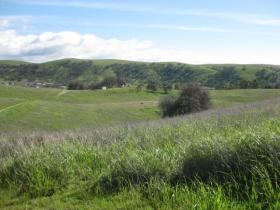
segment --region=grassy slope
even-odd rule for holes
[[[159,92],[155,93],[144,92],[137,93],[132,89],[114,89],[106,91],[73,91],[54,89],[40,89],[17,87],[0,86],[0,131],[5,132],[39,130],[63,130],[77,128],[94,127],[98,127],[121,123],[125,123],[144,120],[158,119],[160,116],[157,106],[159,98],[165,95]],[[214,107],[226,106],[265,99],[274,97],[280,94],[280,90],[232,90],[228,91],[220,90],[211,91]]]
[[[17,65],[24,64],[28,64],[29,62],[14,60],[0,60],[0,65]]]
[[[67,59],[63,59],[51,61],[43,63],[42,64],[46,65],[61,64],[66,62],[79,63],[85,61],[91,61],[96,64],[98,65],[105,66],[103,65],[120,64],[135,63],[139,63],[135,61],[120,60],[114,59],[109,59],[91,60],[83,59],[69,58],[65,58]],[[0,62],[1,64],[1,60]]]
[[[128,89],[124,90],[121,89],[109,90],[105,92],[99,91],[66,91],[51,89],[36,89],[17,87],[9,87],[1,86],[0,99],[1,107],[5,108],[21,102],[19,106],[0,112],[1,117],[0,124],[0,130],[5,131],[12,131],[17,130],[21,131],[28,130],[57,130],[84,127],[95,127],[112,124],[147,119],[154,119],[158,117],[156,107],[157,103],[157,99],[161,93],[154,94],[143,92],[137,94],[131,93]]]
[[[57,135],[19,136],[8,140],[4,135],[0,139],[0,190],[0,209],[7,209],[154,209],[280,209],[280,191],[278,183],[280,174],[280,146],[279,142],[280,130],[280,103],[279,99],[255,104],[209,111],[185,117],[156,121],[143,126],[111,128],[92,130]]]

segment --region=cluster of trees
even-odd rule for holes
[[[227,67],[223,67],[220,71],[219,69],[215,74],[211,75],[207,81],[207,86],[213,87],[217,89],[225,89],[238,88],[240,80],[240,76],[237,73],[235,69],[235,67],[231,66]]]
[[[94,82],[90,83],[82,81],[76,80],[72,81],[68,83],[67,89],[72,90],[84,90],[89,89],[91,90],[100,89],[105,86],[105,87],[109,88],[116,87],[121,87],[127,84],[125,79],[111,76],[107,76],[109,77],[105,77],[102,81],[98,82]]]
[[[105,77],[104,81],[91,83],[87,89],[99,89],[103,86],[112,87],[117,87],[123,84],[126,80],[138,82],[137,91],[145,88],[150,91],[156,91],[159,89],[163,89],[166,94],[173,88],[177,89],[184,84],[187,84],[193,82],[197,82],[205,86],[212,87],[218,89],[232,89],[263,88],[280,88],[280,69],[270,67],[264,68],[256,72],[253,79],[246,79],[246,77],[242,76],[242,71],[244,72],[248,71],[245,66],[240,69],[233,65],[229,66],[209,67],[214,69],[216,73],[207,75],[204,79],[202,74],[206,71],[202,71],[199,67],[195,67],[182,64],[142,64],[132,63],[128,64],[115,64],[110,66],[110,70],[114,69],[113,73],[117,76]],[[127,78],[125,80],[121,78]]]
[[[167,83],[169,82],[160,83],[159,81],[153,80],[148,80],[146,85],[142,83],[138,84],[136,87],[137,92],[141,91],[145,87],[147,91],[154,92],[159,90],[159,89],[164,91],[165,94],[166,92],[166,94],[170,92],[174,87],[175,89],[179,86],[177,84]]]
[[[88,89],[88,87],[89,85],[81,81],[75,80],[77,81],[70,81],[67,86],[67,89],[70,90],[84,90]]]
[[[214,75],[210,76],[206,84],[208,86],[213,87],[217,89],[244,89],[253,88],[251,89],[260,88],[280,88],[280,71],[271,67],[268,69],[263,68],[255,73],[255,78],[250,80],[249,79],[245,79],[241,76],[235,66],[226,66],[216,72]],[[246,67],[244,67],[240,70],[245,71],[246,71]]]
[[[67,89],[72,90],[91,90],[102,89],[102,87],[110,88],[117,87],[122,87],[128,84],[126,79],[118,77],[110,76],[106,76],[102,81],[98,82],[87,82],[79,80],[70,81],[67,86]],[[140,83],[136,86],[137,93],[145,88],[146,88],[146,90],[153,92],[157,91],[161,88],[166,94],[170,92],[173,88],[173,85],[175,89],[176,88],[180,87],[176,84],[176,85],[166,82],[161,84],[159,81],[153,80],[148,80],[146,84]]]
[[[121,87],[127,84],[126,80],[123,78],[116,77],[110,76],[106,77],[102,80],[102,81],[90,84],[89,87],[89,89],[93,90],[96,89],[100,89],[104,86],[108,88],[117,87]]]
[[[191,85],[184,86],[178,96],[168,96],[163,98],[160,103],[159,106],[161,110],[163,118],[164,117],[169,117],[187,114],[209,109],[211,105],[211,99],[209,94],[207,90],[204,88],[196,84],[189,84]]]
[[[11,81],[34,81],[36,80],[57,83],[74,81],[70,86],[73,88],[97,89],[103,86],[111,87],[118,86],[123,83],[118,79],[125,78],[133,84],[142,84],[149,90],[154,91],[160,88],[166,90],[170,89],[170,83],[174,88],[174,84],[180,85],[195,82],[205,86],[221,89],[246,88],[280,88],[280,66],[262,65],[191,65],[179,63],[154,63],[136,62],[114,61],[97,61],[73,59],[65,59],[61,60],[39,64],[11,62],[0,62],[0,79]],[[99,78],[106,78],[107,81],[99,81]],[[82,84],[76,80],[85,81]]]
[[[280,70],[276,71],[277,70],[269,72],[264,69],[261,69],[263,70],[257,72],[256,75],[256,80],[258,87],[263,88],[280,88]]]

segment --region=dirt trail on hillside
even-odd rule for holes
[[[69,91],[67,90],[62,90],[61,92],[57,94],[58,97],[63,95],[67,93]]]
[[[11,109],[21,105],[27,102],[22,102],[20,103],[6,107],[6,108],[0,110],[0,113]]]

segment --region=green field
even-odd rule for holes
[[[238,106],[231,108],[222,108],[188,116],[166,120],[152,121],[145,125],[141,124],[130,127],[116,127],[57,134],[45,134],[10,136],[3,135],[0,140],[0,170],[1,184],[0,209],[194,209],[279,209],[280,190],[278,184],[280,161],[280,147],[279,143],[280,127],[280,103],[279,99]]]
[[[280,189],[279,185],[280,169],[280,90],[210,90],[213,103],[212,109],[200,113],[168,119],[161,119],[157,104],[159,99],[166,95],[161,92],[154,93],[143,91],[137,93],[134,89],[112,89],[105,91],[72,91],[56,89],[37,89],[18,87],[0,86],[0,209],[11,210],[32,209],[60,209],[64,210],[97,209],[192,209],[280,209]]]
[[[0,86],[0,131],[5,132],[45,131],[53,131],[84,128],[93,128],[111,125],[123,124],[138,121],[160,119],[160,113],[157,106],[159,99],[166,95],[160,92],[153,93],[144,91],[140,92],[136,92],[133,88],[117,89],[117,88],[104,91],[100,90],[96,91],[75,91],[56,89],[39,89],[19,87]],[[237,105],[237,104],[267,99],[280,95],[280,90],[213,90],[211,93],[213,100],[213,108]]]

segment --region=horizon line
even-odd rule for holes
[[[123,61],[127,62],[144,63],[174,63],[190,65],[197,65],[195,66],[204,65],[255,65],[274,66],[280,66],[280,62],[279,64],[259,63],[232,63],[228,62],[222,63],[224,62],[218,63],[209,63],[209,62],[197,64],[193,63],[188,63],[176,61],[155,61],[135,60],[129,60],[112,58],[96,59],[92,58],[92,59],[83,58],[67,57],[65,58],[57,59],[53,59],[45,61],[37,61],[39,62],[33,61],[29,61],[22,59],[1,59],[0,57],[0,62],[8,61],[9,62],[13,62],[11,61],[18,62],[24,62],[30,64],[41,64],[58,61],[69,60],[91,61]]]

